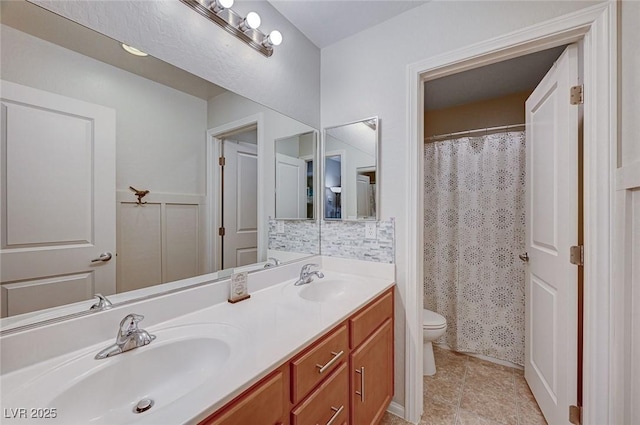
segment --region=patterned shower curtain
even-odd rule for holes
[[[425,144],[424,211],[424,307],[446,317],[448,324],[447,332],[439,341],[458,351],[475,353],[524,365],[524,327],[525,315],[524,266],[518,257],[525,249],[525,132],[508,132],[477,137],[467,137]]]

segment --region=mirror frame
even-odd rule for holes
[[[379,184],[380,178],[380,119],[377,115],[341,124],[325,127],[322,129],[322,137],[320,153],[321,162],[320,166],[321,168],[318,191],[319,195],[321,191],[320,212],[320,217],[321,221],[328,221],[370,222],[375,222],[379,221],[381,216],[380,211],[380,196],[381,189]],[[376,176],[376,192],[375,197],[376,209],[376,213],[375,217],[366,219],[362,218],[325,218],[325,205],[326,201],[324,191],[325,186],[326,138],[327,131],[333,129],[372,120],[375,120],[376,124],[375,133],[375,150],[376,160],[375,164]],[[322,252],[322,246],[320,251]]]
[[[111,297],[117,295],[124,295],[125,299],[113,302],[111,308],[99,310],[89,310],[89,306],[96,300],[90,299],[34,311],[25,314],[26,318],[16,320],[16,324],[8,323],[0,329],[0,338],[5,336],[86,316],[107,311],[112,308],[116,308],[203,286],[223,282],[229,280],[232,271],[228,269],[215,272],[202,274],[187,278],[155,285],[149,288],[158,288],[152,293],[127,296],[128,292],[117,294],[107,295]],[[318,252],[314,254],[306,254],[305,258],[320,254],[320,238],[319,201],[317,197],[317,186],[320,173],[316,160],[314,167],[314,219],[303,219],[317,224],[315,235],[318,240]],[[256,104],[296,121],[309,127],[314,134],[314,157],[319,159],[320,151],[320,134],[319,130],[306,123],[300,121],[272,108],[263,105],[245,96],[236,94]],[[120,43],[108,35],[87,27],[67,17],[62,16],[35,3],[21,0],[29,3],[31,7],[37,7],[58,18],[68,21],[69,25],[77,25],[115,42]],[[246,270],[247,266],[237,267],[252,273],[267,270],[259,263],[254,270]],[[282,261],[280,265],[287,265],[301,260],[297,259]],[[16,315],[1,319],[17,318],[22,315]],[[180,70],[185,70],[175,65],[169,64]],[[60,313],[56,315],[56,309],[60,309]],[[147,288],[131,291],[133,293]],[[267,216],[267,224],[271,217]],[[209,82],[216,84],[213,80]]]

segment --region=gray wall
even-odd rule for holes
[[[37,4],[115,39],[134,45],[143,51],[225,88],[317,128],[320,120],[320,50],[266,1],[247,1],[237,2],[233,9],[244,15],[253,9],[261,15],[264,30],[278,29],[283,35],[283,42],[269,59],[254,50],[232,35],[177,0],[157,0],[151,1],[129,0],[114,1],[102,0],[89,1],[85,0],[42,0]]]

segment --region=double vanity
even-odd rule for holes
[[[393,395],[393,265],[316,256],[249,274],[248,283],[250,298],[234,304],[227,302],[229,280],[219,281],[109,309],[98,313],[2,336],[2,423],[191,424],[375,424],[382,417]],[[318,263],[321,273],[308,273],[309,283],[301,282],[300,270],[308,263]],[[137,348],[131,341],[136,339],[140,342]]]

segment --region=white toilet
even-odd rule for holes
[[[447,326],[446,318],[435,312],[423,308],[423,339],[424,343],[423,354],[423,374],[426,376],[430,376],[436,374],[436,369],[434,356],[432,342],[440,337],[445,333]]]

